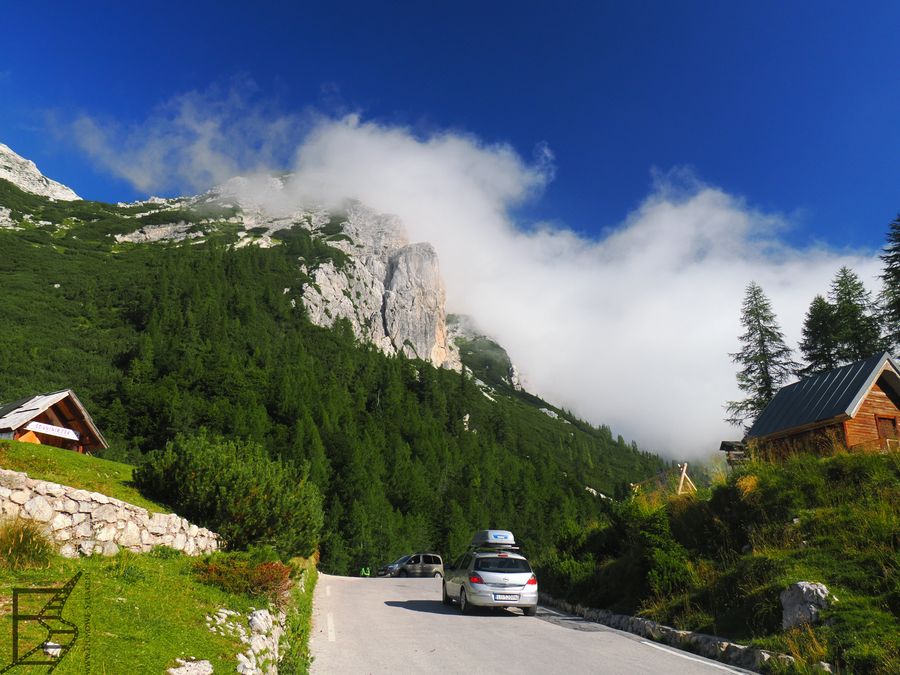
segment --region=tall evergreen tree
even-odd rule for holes
[[[799,365],[792,360],[792,350],[787,347],[770,302],[759,285],[752,281],[747,287],[742,309],[741,324],[745,329],[740,338],[743,347],[739,352],[730,354],[734,363],[742,366],[737,374],[738,387],[748,396],[740,401],[731,401],[726,404],[727,421],[734,425],[748,428],[786,380],[796,371]]]
[[[838,366],[835,313],[835,309],[822,295],[817,295],[813,300],[806,315],[803,326],[800,347],[804,359],[807,365],[798,371],[798,375],[807,376],[825,372]]]
[[[881,277],[884,284],[881,299],[884,327],[887,338],[895,350],[900,350],[900,214],[891,222],[887,238],[887,243],[881,256],[884,266]]]
[[[849,363],[866,358],[884,349],[885,345],[881,335],[880,325],[871,296],[856,273],[845,265],[837,273],[832,283],[828,298],[834,308],[835,322],[836,356],[841,363]]]

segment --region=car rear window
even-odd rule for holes
[[[474,569],[478,571],[493,572],[522,573],[529,573],[532,571],[528,561],[520,558],[492,557],[485,557],[476,560]]]

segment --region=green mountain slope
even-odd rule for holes
[[[326,510],[321,563],[329,572],[354,572],[416,548],[434,548],[448,555],[458,552],[476,527],[513,528],[533,552],[549,549],[558,534],[593,518],[597,500],[584,487],[610,492],[622,481],[635,481],[658,471],[662,460],[575,419],[554,419],[539,409],[547,404],[515,390],[486,391],[472,378],[401,358],[389,358],[355,339],[349,327],[339,322],[332,331],[313,326],[304,316],[299,288],[308,280],[296,265],[299,257],[312,264],[345,255],[323,241],[329,234],[296,227],[276,233],[278,246],[233,248],[237,226],[227,221],[228,211],[173,211],[134,219],[143,206],[117,206],[88,202],[49,202],[0,181],[0,201],[20,229],[0,229],[0,401],[67,386],[75,389],[113,444],[109,457],[137,463],[146,451],[161,448],[177,435],[207,431],[262,443],[273,457],[301,467],[322,494]],[[183,243],[118,244],[112,235],[133,231],[150,218],[190,221],[197,236]]]

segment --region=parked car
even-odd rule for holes
[[[526,616],[533,616],[536,612],[538,601],[538,586],[537,579],[527,559],[517,551],[511,533],[504,531],[484,531],[477,534],[469,551],[445,568],[444,579],[442,585],[442,601],[446,606],[457,602],[463,614],[471,613],[473,607],[520,607]],[[494,536],[489,533],[503,533]]]
[[[400,566],[413,556],[410,554],[401,557],[394,561],[381,567],[377,571],[377,576],[395,576]]]
[[[403,577],[443,577],[443,562],[442,557],[434,553],[416,553],[404,556],[393,562],[380,568],[377,572],[378,576]]]

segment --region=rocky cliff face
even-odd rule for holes
[[[348,209],[342,232],[350,239],[328,242],[350,255],[346,265],[339,269],[331,262],[308,272],[312,280],[303,291],[303,300],[311,320],[318,325],[330,326],[338,319],[347,319],[360,339],[371,342],[387,354],[401,354],[430,361],[436,366],[459,370],[461,366],[457,349],[448,341],[445,310],[445,291],[436,252],[429,243],[409,243],[401,222],[395,217],[376,213],[360,205],[355,205]]]
[[[20,156],[5,145],[0,142],[0,178],[4,179],[9,181],[24,191],[57,200],[64,201],[80,200],[80,198],[73,190],[59,183],[48,178],[41,173],[33,162]]]
[[[190,240],[197,243],[218,230],[238,230],[236,247],[251,245],[267,247],[280,243],[271,235],[286,228],[301,227],[347,254],[347,261],[339,266],[331,262],[312,267],[298,260],[301,270],[311,278],[302,290],[302,301],[312,322],[329,328],[338,319],[347,319],[360,340],[370,342],[389,355],[400,354],[429,361],[435,366],[461,370],[458,351],[448,338],[445,310],[445,291],[435,250],[429,243],[410,243],[402,223],[396,217],[375,212],[359,204],[349,205],[342,214],[298,206],[285,190],[286,176],[237,177],[198,196],[172,199],[153,198],[130,204],[118,203],[116,216],[135,220],[134,231],[114,235],[117,244],[152,244],[158,242]],[[80,200],[72,190],[43,176],[35,165],[0,143],[0,175],[23,190],[55,200]],[[0,228],[53,227],[53,223],[34,220],[30,214],[19,214],[17,221],[9,209],[0,204]],[[165,221],[165,212],[172,212],[172,222]],[[152,224],[143,220],[152,215]]]

